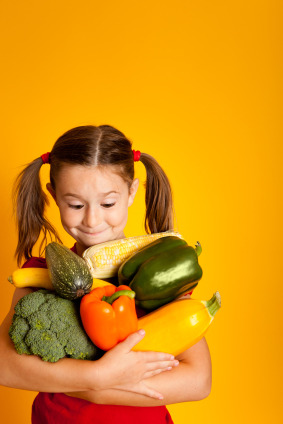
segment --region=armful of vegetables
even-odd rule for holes
[[[57,293],[45,290],[40,290],[23,297],[16,306],[12,324],[9,333],[18,353],[39,355],[44,361],[55,362],[66,356],[78,359],[98,359],[106,350],[110,349],[140,327],[146,331],[146,335],[133,350],[152,350],[166,352],[176,355],[187,349],[203,337],[221,304],[218,291],[209,301],[200,301],[193,299],[174,300],[194,288],[202,276],[202,270],[198,263],[198,256],[202,250],[199,244],[194,248],[188,245],[183,239],[173,236],[166,236],[151,243],[125,261],[119,269],[118,277],[121,284],[118,288],[100,280],[99,287],[89,292],[93,287],[93,280],[83,260],[68,249],[55,243],[51,243],[47,251],[48,270],[43,274],[33,270],[30,275],[35,285],[39,280],[54,287]],[[138,305],[146,309],[156,310],[138,320],[136,314],[134,296]],[[82,296],[80,309],[77,298]],[[19,278],[24,278],[22,271]],[[123,286],[126,281],[129,286]]]

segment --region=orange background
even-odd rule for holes
[[[133,148],[152,154],[166,170],[173,187],[178,229],[189,243],[201,242],[204,251],[199,259],[205,273],[194,295],[200,299],[208,299],[216,290],[220,291],[223,304],[207,334],[213,365],[213,387],[210,395],[206,400],[168,406],[175,424],[198,423],[280,423],[282,418],[281,400],[282,396],[282,265],[282,85],[282,2],[273,0],[265,1],[148,1],[112,0],[104,2],[63,0],[2,2],[0,21],[2,47],[1,86],[1,219],[1,320],[6,315],[13,291],[6,278],[17,267],[13,255],[16,244],[16,233],[12,217],[11,190],[12,184],[22,165],[50,150],[57,137],[74,126],[86,124],[109,124],[117,127],[133,141]],[[1,387],[1,415],[3,422],[28,424],[34,393]],[[143,234],[144,192],[141,185],[125,230],[128,236]],[[71,245],[71,240],[63,234],[56,208],[53,202],[47,216],[56,224],[66,245]],[[143,180],[145,176],[143,165],[136,163],[137,176]],[[48,166],[42,170],[43,184],[48,180]]]

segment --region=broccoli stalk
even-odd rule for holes
[[[20,299],[15,307],[15,312],[12,323],[9,330],[10,337],[14,343],[16,349],[19,354],[25,354],[38,355],[42,360],[50,362],[55,362],[64,357],[69,357],[77,359],[85,359],[92,360],[97,359],[102,356],[103,352],[93,344],[86,334],[81,323],[79,311],[79,304],[74,301],[64,299],[53,292],[42,289],[27,295]]]

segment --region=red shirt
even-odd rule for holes
[[[118,405],[105,405],[97,404],[81,399],[68,396],[62,393],[46,393],[40,392],[34,400],[32,408],[32,424],[107,424],[111,423],[116,424],[174,424],[168,410],[165,406],[147,407],[122,406]],[[46,268],[46,262],[44,258],[31,257],[22,267],[35,267]],[[75,244],[72,250],[76,253]]]

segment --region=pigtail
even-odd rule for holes
[[[141,153],[140,160],[145,165],[147,177],[144,185],[146,190],[145,198],[146,208],[145,222],[144,222],[146,233],[153,233],[162,232],[174,229],[174,214],[172,192],[169,180],[162,168],[153,157],[145,153]]]
[[[41,157],[36,159],[25,167],[16,179],[14,185],[13,196],[14,212],[16,217],[16,221],[18,234],[18,243],[15,254],[18,266],[20,266],[22,259],[29,259],[32,255],[32,250],[40,235],[41,231],[43,232],[43,239],[40,245],[40,253],[41,255],[43,245],[47,245],[47,235],[52,236],[54,234],[56,241],[62,242],[57,232],[50,222],[44,216],[45,207],[50,204],[46,194],[42,190],[40,179],[40,171],[43,161]]]

